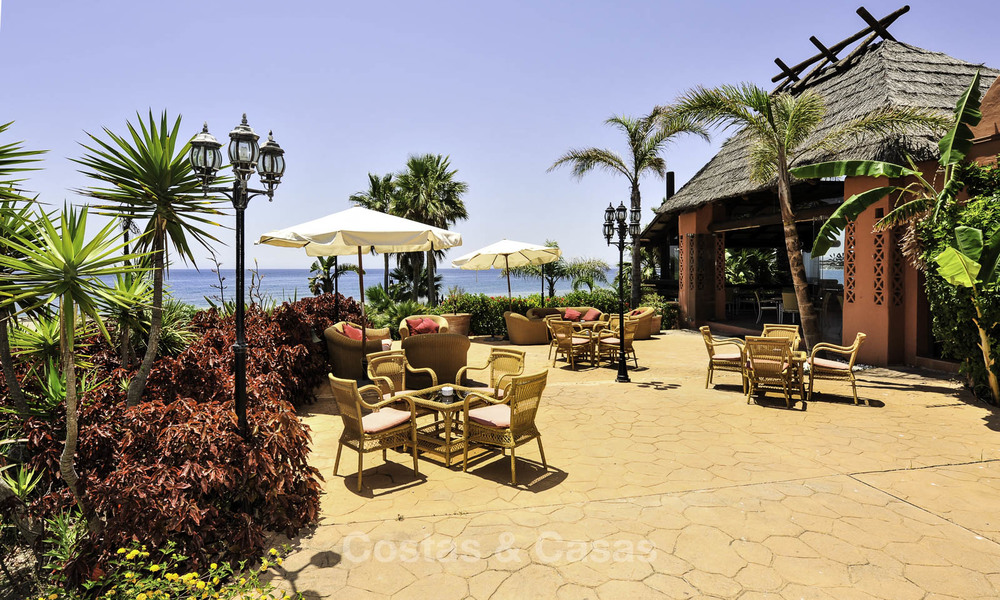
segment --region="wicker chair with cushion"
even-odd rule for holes
[[[606,357],[613,363],[617,358],[620,348],[620,319],[613,315],[609,323],[609,329],[599,332],[595,344],[595,352],[598,361]],[[630,355],[638,369],[637,357],[633,345],[633,341],[640,326],[640,322],[633,318],[626,318],[624,324],[625,357],[627,361]]]
[[[463,471],[467,471],[469,445],[473,443],[497,447],[510,451],[512,485],[516,485],[516,469],[515,448],[534,439],[538,445],[543,467],[547,468],[540,433],[535,424],[535,419],[543,391],[547,382],[547,371],[513,377],[509,391],[501,401],[472,393],[467,396],[463,409],[463,438],[464,444]],[[490,404],[483,407],[470,409],[470,400],[484,400]]]
[[[764,337],[773,337],[784,338],[788,340],[791,349],[794,351],[799,349],[801,342],[801,333],[798,325],[764,324],[762,335]]]
[[[792,407],[791,393],[794,387],[799,386],[800,398],[805,396],[801,381],[797,381],[796,366],[792,360],[790,345],[785,338],[778,338],[758,336],[748,336],[745,341],[747,392],[748,404],[752,399],[753,395],[759,391],[774,390],[782,392],[788,408]]]
[[[414,378],[414,382],[420,383],[424,388],[444,384],[461,384],[458,373],[466,366],[468,353],[471,343],[468,337],[455,333],[442,333],[434,335],[415,335],[404,339],[401,344],[409,364],[415,368],[424,368],[432,370],[437,376],[432,382],[424,373]]]
[[[446,319],[438,315],[412,315],[400,321],[398,329],[401,339],[404,340],[411,335],[415,335],[431,333],[449,333],[449,327]]]
[[[549,343],[549,338],[547,324],[543,317],[530,318],[515,312],[505,311],[504,316],[510,343],[516,345],[537,345]]]
[[[333,475],[337,474],[342,449],[345,445],[355,450],[358,454],[357,491],[362,490],[363,457],[365,453],[382,449],[384,462],[387,449],[410,445],[412,449],[414,476],[419,475],[415,422],[416,413],[411,399],[404,397],[408,411],[385,406],[396,399],[383,400],[380,391],[374,386],[357,387],[356,381],[338,378],[330,374],[330,383],[345,429],[340,437]],[[362,411],[374,411],[367,414]]]
[[[713,336],[708,326],[703,326],[699,329],[702,334],[709,356],[709,362],[706,380],[706,390],[712,382],[714,371],[723,371],[740,373],[744,393],[746,393],[747,383],[745,373],[745,365],[744,342],[738,338],[717,337]]]
[[[635,339],[640,340],[651,339],[652,335],[652,319],[655,313],[655,309],[651,307],[639,307],[626,314],[627,318],[635,319],[638,323],[636,330]]]
[[[851,346],[838,346],[827,343],[819,343],[814,346],[808,361],[809,369],[809,400],[812,396],[814,379],[841,380],[851,381],[853,395],[855,404],[859,404],[853,368],[859,349],[867,335],[863,333],[858,333],[854,342]],[[823,351],[835,353],[847,356],[847,363],[817,357],[817,353]]]
[[[351,323],[339,322],[323,331],[332,367],[331,371],[335,376],[346,379],[360,379],[366,375],[362,366],[362,344],[360,336],[360,327]],[[367,340],[365,347],[365,354],[387,350],[391,344],[390,332],[388,328],[377,329],[367,328],[366,332]]]
[[[392,350],[368,354],[368,376],[380,390],[386,399],[437,385],[436,374],[432,369],[412,366],[403,350]],[[430,380],[430,386],[414,380],[418,375],[422,375]]]
[[[469,385],[463,381],[467,378],[469,371],[488,371],[489,379],[489,388],[492,388],[493,393],[496,398],[503,398],[511,383],[512,378],[522,374],[525,366],[525,351],[509,348],[492,348],[485,365],[479,366],[465,366],[460,369],[456,378],[465,385]]]
[[[552,364],[554,368],[556,360],[560,354],[564,356],[570,364],[571,368],[575,369],[576,358],[584,355],[588,356],[593,364],[594,360],[594,343],[595,335],[589,330],[578,330],[573,322],[553,318],[547,319],[551,340],[549,350],[549,355],[552,359]]]

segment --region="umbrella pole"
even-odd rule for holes
[[[510,279],[509,264],[509,255],[505,255],[505,260],[507,279],[508,288],[509,304],[509,310],[513,313],[512,296]]]
[[[367,381],[368,377],[367,371],[368,365],[366,350],[367,343],[366,326],[366,317],[364,293],[364,285],[363,278],[364,272],[362,260],[362,248],[358,245],[358,272],[360,292],[361,308],[361,320],[362,336],[361,361],[363,374],[362,379]]]

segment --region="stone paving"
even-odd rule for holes
[[[583,367],[574,372],[561,360],[551,370],[538,419],[549,467],[544,470],[533,442],[518,449],[518,487],[510,486],[509,459],[494,452],[470,462],[469,472],[421,458],[419,477],[413,477],[408,455],[390,452],[384,464],[379,453],[366,455],[363,492],[355,493],[356,456],[347,449],[337,477],[332,471],[341,425],[333,401],[325,394],[302,415],[313,431],[312,462],[326,477],[320,524],[288,542],[292,547],[280,585],[310,598],[515,598],[672,598],[963,599],[1000,597],[1000,516],[1000,420],[953,381],[883,368],[859,372],[859,394],[871,404],[854,406],[848,386],[832,381],[816,385],[823,393],[789,411],[776,395],[747,405],[735,374],[716,374],[716,386],[704,389],[706,354],[699,334],[674,330],[635,345],[642,368],[630,371],[631,384],[615,384],[615,369]],[[546,347],[528,347],[528,372],[547,368]],[[491,346],[477,340],[470,351],[470,365],[482,361]]]

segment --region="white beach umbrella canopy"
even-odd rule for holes
[[[460,257],[452,261],[453,265],[461,269],[473,270],[506,269],[509,300],[512,308],[512,298],[509,268],[545,264],[558,260],[561,255],[561,249],[505,239]]]

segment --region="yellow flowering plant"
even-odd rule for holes
[[[112,600],[125,599],[146,600],[169,600],[194,598],[220,600],[233,600],[245,598],[300,599],[301,594],[289,595],[277,589],[269,582],[261,582],[260,577],[269,569],[281,564],[283,555],[287,554],[288,548],[271,549],[261,559],[256,568],[245,560],[236,565],[227,562],[211,563],[206,573],[185,569],[186,557],[176,552],[172,543],[161,549],[150,551],[144,546],[138,545],[128,548],[119,548],[109,561],[105,574],[97,580],[85,582],[80,590],[49,586],[39,600]]]

